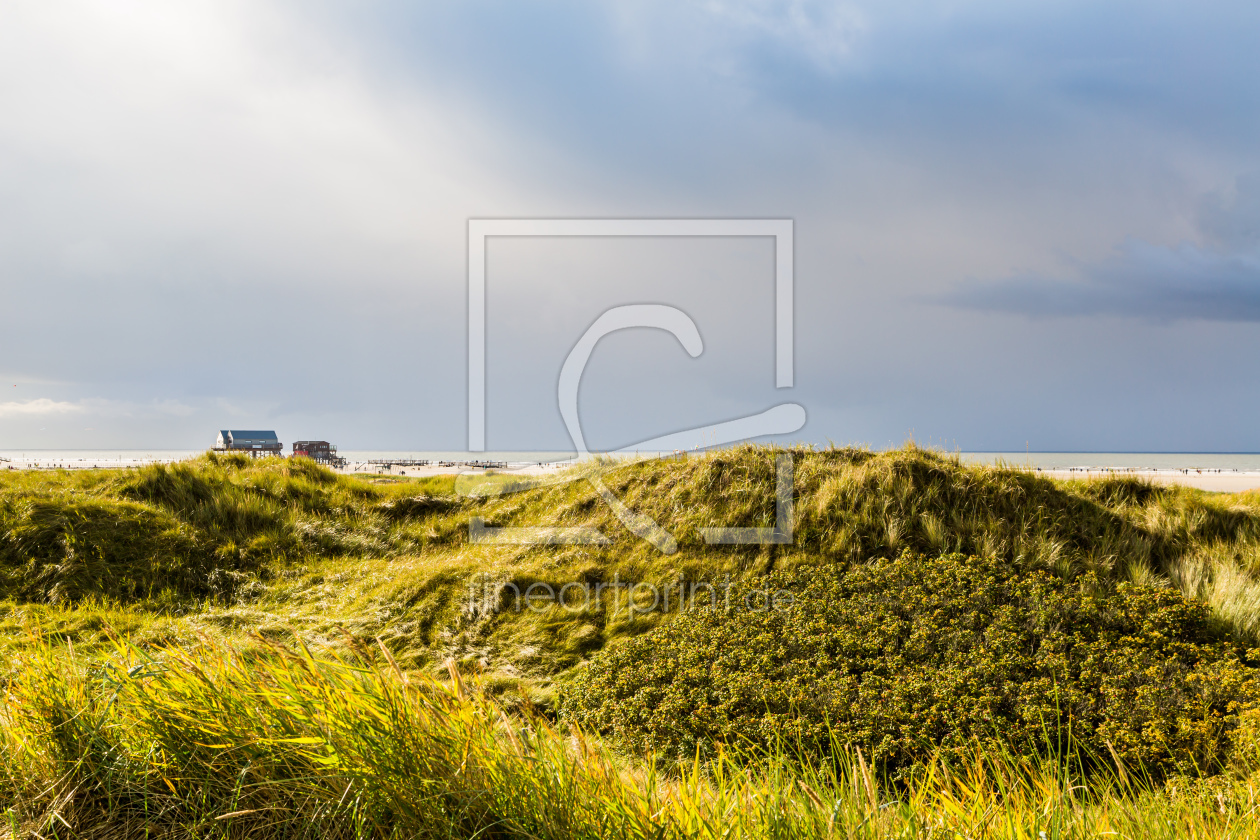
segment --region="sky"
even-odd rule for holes
[[[572,446],[557,403],[557,378],[569,352],[605,310],[650,302],[680,308],[696,325],[705,347],[694,359],[668,332],[643,328],[610,334],[595,347],[578,390],[582,431],[592,448],[616,448],[793,403],[805,407],[806,425],[779,440],[885,448],[907,441],[963,451],[1260,451],[1260,50],[1260,5],[1244,2],[819,2],[776,0],[629,3],[345,0],[11,1],[0,5],[0,450],[210,447],[219,428],[276,429],[282,441],[326,438],[345,450],[463,450],[468,444],[468,224],[470,219],[792,219],[794,385],[775,387],[774,240],[764,237],[493,237],[486,244],[486,443],[490,450],[561,450]]]

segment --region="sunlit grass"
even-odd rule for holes
[[[952,767],[933,762],[907,785],[890,786],[869,767],[860,752],[837,745],[830,756],[801,759],[786,748],[771,756],[731,753],[666,776],[647,761],[628,761],[575,731],[558,731],[540,718],[508,713],[458,676],[446,681],[401,672],[383,647],[341,659],[311,653],[306,647],[258,646],[245,654],[217,644],[143,650],[120,642],[105,663],[87,662],[47,644],[31,644],[0,709],[0,791],[12,836],[433,837],[633,838],[1010,837],[1242,838],[1260,836],[1256,782],[1248,767],[1206,782],[1179,778],[1159,788],[1121,767],[1085,781],[1070,758],[1023,765],[1003,755],[980,754]]]
[[[1260,711],[1241,714],[1236,767],[1206,779],[1145,780],[1139,768],[1085,776],[1068,760],[1022,764],[1007,755],[980,754],[958,767],[929,761],[912,785],[888,785],[855,749],[834,744],[831,754],[720,755],[679,775],[550,725],[555,698],[591,654],[669,621],[663,612],[633,614],[602,597],[584,609],[519,609],[502,593],[533,584],[731,580],[751,585],[768,573],[825,564],[842,569],[909,551],[987,556],[1071,580],[1174,588],[1209,605],[1221,636],[1244,648],[1260,643],[1260,494],[1213,494],[1124,478],[1064,483],[1017,470],[974,466],[911,446],[882,454],[853,449],[795,450],[796,543],[784,546],[712,547],[702,542],[701,528],[773,525],[774,450],[750,446],[677,460],[588,464],[620,499],[676,536],[680,551],[667,556],[627,532],[579,471],[536,482],[501,474],[458,485],[454,477],[390,479],[338,476],[307,462],[210,456],[179,465],[127,470],[0,473],[0,679],[5,688],[1,782],[12,836],[263,836],[1042,837],[1257,837],[1255,764],[1260,764]],[[612,540],[608,546],[471,545],[467,522],[475,514],[492,526],[594,525]],[[448,680],[448,659],[481,688],[461,691]]]
[[[676,460],[587,464],[519,493],[520,476],[491,475],[457,485],[455,477],[387,479],[335,475],[309,462],[210,455],[184,464],[117,470],[0,474],[0,598],[90,612],[99,604],[174,619],[194,632],[299,629],[319,636],[338,624],[367,639],[382,635],[406,667],[428,667],[451,656],[511,680],[522,677],[546,683],[581,661],[590,650],[656,626],[659,613],[631,616],[602,604],[587,613],[501,609],[468,616],[468,584],[525,587],[537,581],[557,588],[570,581],[740,581],[799,565],[860,563],[910,550],[932,555],[947,551],[1010,559],[1072,579],[1091,571],[1103,581],[1177,586],[1186,596],[1207,600],[1222,628],[1248,646],[1260,643],[1260,494],[1213,494],[1123,478],[1064,483],[1005,468],[964,465],[957,459],[910,446],[880,454],[857,449],[795,450],[796,542],[789,546],[712,547],[702,542],[702,527],[773,525],[774,451],[748,446]],[[475,546],[468,543],[468,520],[475,514],[491,525],[596,526],[613,541],[607,546]],[[679,553],[667,556],[627,532],[582,475],[591,468],[634,511],[650,516],[678,539]]]

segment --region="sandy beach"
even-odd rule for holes
[[[540,462],[518,463],[509,462],[505,465],[497,465],[489,468],[473,466],[469,463],[443,464],[433,464],[425,466],[385,467],[378,465],[351,462],[346,467],[333,469],[339,474],[364,476],[369,475],[411,477],[428,477],[446,475],[495,473],[500,474],[529,476],[550,475],[573,466],[572,461],[550,463]]]
[[[1260,472],[1222,469],[1152,470],[1114,470],[1081,468],[1077,469],[1045,469],[1033,470],[1039,475],[1060,479],[1082,480],[1112,476],[1129,476],[1153,481],[1157,483],[1182,485],[1215,492],[1241,492],[1260,488]]]
[[[1160,483],[1181,485],[1214,492],[1243,492],[1260,488],[1260,470],[1243,470],[1224,468],[1149,469],[1080,467],[1072,468],[1023,468],[1043,477],[1070,480],[1082,480],[1116,476],[1130,476]],[[405,477],[411,478],[458,474],[483,474],[488,472],[526,476],[550,475],[571,467],[574,461],[567,460],[554,462],[494,462],[490,465],[482,465],[475,461],[434,461],[426,465],[390,466],[355,460],[334,471],[344,475]],[[24,458],[9,455],[7,460],[0,460],[0,470],[99,469],[117,469],[138,467],[153,463],[173,463],[183,459],[179,457],[122,457],[54,458],[35,456]]]
[[[183,457],[158,458],[130,457],[97,457],[79,458],[57,457],[53,458],[34,456],[24,458],[9,455],[0,460],[0,470],[107,469],[119,469],[139,467],[155,463],[173,463],[186,459]]]
[[[1243,471],[1223,469],[1184,470],[1162,469],[1139,470],[1135,469],[1080,468],[1072,469],[1034,469],[1028,470],[1041,476],[1063,480],[1084,480],[1120,476],[1129,476],[1164,484],[1181,485],[1214,492],[1242,492],[1260,488],[1260,471]],[[363,466],[356,471],[355,464],[337,472],[361,475],[367,474],[417,477],[467,473],[481,474],[487,471],[465,467],[446,467],[438,466],[395,468],[391,471],[375,471]],[[549,475],[572,466],[572,461],[548,464],[510,464],[506,467],[497,467],[489,471],[500,474],[518,474],[524,476]]]
[[[552,462],[493,462],[493,466],[481,466],[475,461],[457,461],[435,462],[421,466],[389,466],[361,461],[350,461],[345,467],[335,468],[334,472],[345,475],[374,476],[424,477],[468,473],[480,474],[490,471],[502,474],[537,475],[549,475],[572,466],[572,461]],[[156,463],[177,463],[187,457],[95,457],[79,458],[30,456],[25,458],[10,455],[0,458],[0,470],[50,470],[119,469],[134,468]]]

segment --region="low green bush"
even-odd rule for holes
[[[1219,768],[1229,759],[1239,714],[1257,703],[1260,672],[1248,664],[1246,655],[1212,633],[1206,607],[1168,588],[1122,584],[1111,589],[1090,573],[1070,582],[1041,569],[1026,568],[1001,559],[949,554],[931,558],[909,553],[845,569],[831,564],[769,575],[760,592],[778,592],[773,609],[757,591],[732,591],[728,604],[685,612],[652,631],[601,651],[562,694],[561,715],[584,729],[609,734],[633,748],[685,760],[712,752],[719,743],[795,748],[827,753],[835,742],[857,746],[884,769],[898,775],[930,756],[966,757],[977,747],[1027,758],[1073,752],[1144,767],[1153,774]]]

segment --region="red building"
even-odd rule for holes
[[[348,462],[337,455],[337,448],[326,441],[298,441],[293,444],[292,457],[309,457],[318,463],[331,466],[342,467]]]

